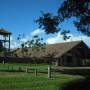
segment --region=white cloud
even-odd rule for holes
[[[12,36],[11,39],[11,48],[15,48],[20,47],[20,44],[27,41],[27,40],[31,40],[31,39],[33,35],[39,34],[43,34],[43,36],[42,36],[44,39],[45,35],[42,33],[44,33],[44,31],[39,29],[36,30],[31,33],[31,34],[26,36],[19,41],[15,40]],[[67,34],[72,37],[66,41],[67,42],[74,41],[83,40],[90,48],[90,37],[88,37],[84,35],[80,36],[82,35],[77,36],[73,34]],[[55,35],[55,36],[47,38],[45,41],[47,44],[53,44],[58,43],[65,42],[62,38],[62,35],[60,35],[60,32]],[[47,36],[47,35],[46,34],[46,36]],[[31,35],[32,35],[32,36],[31,36]]]
[[[23,38],[21,38],[20,42],[23,43],[31,39],[32,38],[28,35]]]
[[[10,40],[11,38],[10,45],[11,49],[17,48],[18,47],[18,43],[16,42],[12,36],[11,36]]]
[[[51,37],[46,40],[46,43],[51,44],[58,43],[59,42],[63,42],[62,37],[62,35],[60,35],[60,31],[55,37]]]
[[[28,40],[30,40],[30,36],[28,35],[26,36],[25,37],[20,39],[21,40],[15,40],[15,38],[11,37],[11,43],[10,41],[11,47],[11,49],[18,48],[20,47],[21,43],[23,43],[27,41]]]
[[[38,29],[34,30],[31,34],[31,36],[43,34],[41,33],[44,33],[44,31],[40,29]]]
[[[46,40],[46,43],[49,44],[53,44],[57,43],[64,42],[76,41],[83,40],[90,48],[90,37],[88,37],[84,35],[80,36],[82,35],[76,36],[72,34],[67,34],[72,37],[66,41],[63,40],[62,35],[60,35],[60,31],[55,37],[51,37]]]
[[[90,40],[90,37],[88,37],[84,35],[74,36],[76,35],[70,34],[71,36],[71,38],[67,40],[67,42],[70,41],[75,41],[84,40],[82,41],[86,42]]]
[[[20,47],[21,43],[23,43],[29,40],[31,40],[32,36],[36,35],[40,35],[40,34],[44,33],[44,31],[40,29],[38,29],[34,30],[31,34],[25,36],[19,40],[15,40],[12,36],[11,39],[11,46],[12,50],[14,48]]]
[[[18,47],[18,43],[16,41],[12,40],[11,43],[11,49],[17,48]]]
[[[21,42],[26,42],[27,40],[27,38],[23,38],[22,40],[21,38]]]

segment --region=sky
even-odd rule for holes
[[[58,42],[63,42],[62,37],[58,31],[58,33],[53,35],[53,34],[46,35],[44,31],[38,28],[38,26],[35,22],[36,19],[40,16],[41,16],[41,11],[48,12],[50,12],[54,14],[55,15],[57,15],[57,11],[59,6],[63,3],[63,0],[0,0],[0,28],[3,28],[8,31],[12,32],[11,41],[11,47],[13,48],[17,47],[18,43],[17,43],[16,39],[20,33],[22,37],[22,40],[19,42],[25,42],[26,40],[30,40],[30,39],[33,35],[38,34],[41,36],[39,37],[43,37],[45,42],[49,44],[60,43]],[[82,35],[76,31],[76,29],[73,24],[73,22],[74,18],[68,20],[66,20],[60,25],[60,29],[61,28],[64,30],[69,29],[67,30],[71,30],[71,34],[70,35],[72,36],[72,40],[79,40],[83,39],[86,43],[89,47],[90,46],[90,42],[88,41],[90,38],[87,37]],[[67,41],[71,41],[71,39],[70,39]]]

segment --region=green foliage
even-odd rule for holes
[[[38,22],[39,28],[41,28],[43,31],[44,29],[47,34],[53,33],[52,34],[56,33],[62,29],[59,28],[59,24],[61,24],[64,20],[72,17],[76,17],[76,21],[74,21],[74,24],[77,28],[77,30],[88,36],[90,36],[90,0],[64,0],[64,1],[60,7],[58,8],[58,12],[56,16],[55,16],[50,13],[42,13],[42,17],[41,15],[36,21],[37,24]],[[63,29],[61,33],[64,33],[61,35],[63,35],[65,40],[69,38],[71,37],[69,36],[70,37],[66,36],[68,31],[65,30],[65,32]]]
[[[34,53],[41,50],[45,50],[44,44],[45,46],[46,44],[42,42],[43,38],[39,38],[39,37],[40,36],[36,35],[32,37],[34,38],[33,39],[27,42],[27,43],[29,47],[30,48],[31,48]]]
[[[74,21],[74,23],[77,28],[77,30],[88,36],[90,36],[90,0],[65,0],[61,6],[58,10],[58,14],[63,20],[66,19],[73,17],[73,16],[76,17],[76,18],[78,20]]]
[[[45,45],[47,44],[43,42],[43,38],[39,38],[39,37],[40,36],[37,35],[33,36],[31,40],[27,40],[26,42],[21,43],[20,48],[21,48],[21,52],[23,56],[27,56],[33,54],[28,50],[32,50],[33,53],[37,53],[36,52],[41,50],[45,51],[45,49],[44,45]],[[21,37],[25,37],[23,36],[25,35],[21,36],[21,35],[20,33],[17,38],[18,42],[19,41],[23,38]]]
[[[22,43],[21,46],[21,51],[24,57],[24,53],[26,56],[28,53],[28,46],[27,48],[26,43]]]
[[[70,38],[70,36],[66,35],[71,32],[67,30],[65,30],[61,32],[61,36],[62,35],[64,40],[66,40]]]
[[[60,29],[59,27],[58,29],[58,26],[60,22],[60,18],[58,16],[54,16],[50,13],[42,13],[42,16],[38,18],[40,19],[35,20],[37,21],[35,22],[39,24],[39,28],[42,28],[44,30],[46,31],[44,32],[48,33],[46,34],[58,32]]]

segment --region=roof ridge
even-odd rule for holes
[[[2,28],[0,28],[0,34],[10,34],[12,33]]]
[[[52,44],[48,44],[45,46],[51,46],[61,44],[73,43],[78,42],[79,43],[84,41],[82,40],[77,40],[79,41],[74,41],[64,42]]]

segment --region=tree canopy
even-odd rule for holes
[[[21,43],[20,48],[21,46],[21,52],[23,56],[31,55],[35,55],[32,53],[36,53],[41,50],[45,51],[45,47],[43,47],[47,44],[43,42],[43,38],[41,38],[37,35],[36,35],[34,36],[33,36],[31,40],[27,40],[26,42]],[[21,39],[21,35],[20,34],[17,38],[18,40]],[[29,49],[33,50],[31,51],[31,53]]]
[[[43,38],[39,38],[39,37],[40,36],[36,35],[34,36],[33,36],[32,40],[28,41],[27,42],[28,47],[31,48],[34,53],[40,51],[41,49],[44,50],[46,48],[43,46],[47,44],[42,42],[43,40]]]
[[[75,19],[74,24],[77,28],[77,30],[88,36],[90,36],[90,0],[64,0],[64,1],[60,7],[58,8],[58,12],[56,16],[55,16],[49,12],[50,13],[42,13],[42,17],[41,15],[36,21],[36,23],[40,24],[39,25],[39,29],[40,27],[43,31],[44,29],[47,35],[48,34],[52,33],[52,34],[56,33],[61,30],[59,26],[59,24],[61,24],[64,20],[72,17],[76,17],[76,21]],[[62,30],[61,34],[65,36],[63,37],[66,37],[65,39],[69,37],[67,37],[66,36],[67,32],[68,33],[70,32],[66,30]]]

